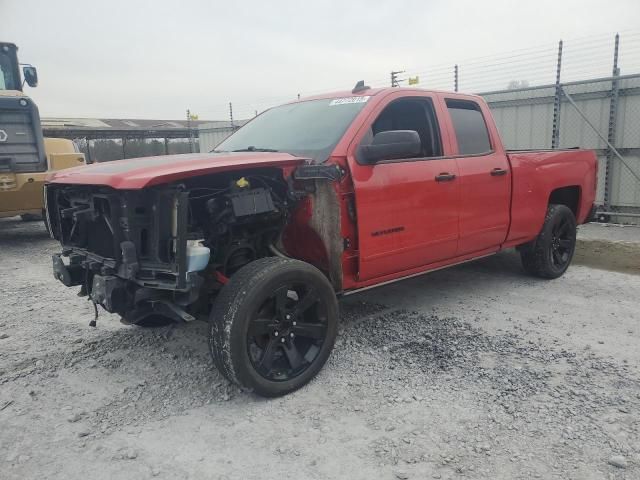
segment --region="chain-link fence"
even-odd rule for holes
[[[511,149],[588,148],[596,150],[599,160],[599,171],[597,201],[600,205],[599,216],[600,220],[640,224],[640,32],[626,32],[615,35],[597,35],[558,44],[509,52],[505,54],[475,59],[458,64],[421,70],[392,71],[392,85],[412,84],[424,87],[480,93],[490,105],[505,145]]]
[[[483,94],[490,106],[506,147],[512,149],[587,148],[596,150],[599,160],[599,170],[597,202],[601,205],[598,216],[601,220],[628,223],[640,223],[640,75],[615,76],[587,81],[560,83],[552,85],[492,92]]]

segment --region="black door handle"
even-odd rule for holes
[[[489,173],[493,176],[502,176],[507,174],[509,172],[505,169],[499,168],[495,168]]]
[[[446,172],[448,173],[442,173],[434,177],[437,182],[451,181],[455,179],[457,175]]]

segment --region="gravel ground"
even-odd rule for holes
[[[574,263],[592,267],[625,273],[640,274],[640,226],[628,226],[593,223],[580,226],[578,232],[577,250],[574,259]]]
[[[509,479],[550,478],[575,479],[640,479],[640,311],[639,306],[640,276],[577,265],[557,281],[541,281],[523,276],[517,256],[511,252],[350,297],[341,302],[342,324],[335,351],[321,374],[305,388],[282,399],[265,400],[231,387],[211,366],[206,344],[206,325],[197,322],[151,329],[123,326],[116,317],[102,313],[96,329],[87,326],[92,316],[91,304],[52,279],[49,256],[58,249],[38,223],[25,224],[13,219],[0,221],[0,477],[4,479],[49,478],[106,478],[319,479],[422,479],[429,478]],[[627,260],[638,262],[640,248]]]

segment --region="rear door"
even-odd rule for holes
[[[457,179],[457,161],[453,158],[443,158],[443,148],[438,119],[442,113],[430,95],[419,93],[411,97],[399,92],[388,97],[372,114],[356,138],[354,147],[348,158],[355,188],[359,252],[359,281],[366,280],[408,270],[454,257],[457,249],[458,232],[459,186]],[[374,134],[389,130],[416,130],[421,137],[422,152],[414,157],[379,162],[373,165],[361,163],[357,157],[357,147],[371,141]]]
[[[498,247],[504,242],[509,228],[510,216],[511,175],[508,160],[499,140],[492,141],[489,128],[490,111],[485,111],[477,101],[445,98],[445,104],[451,124],[453,147],[457,149],[457,163],[461,196],[459,220],[460,237],[458,244],[458,256]]]

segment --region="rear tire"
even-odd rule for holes
[[[534,241],[521,247],[520,251],[523,267],[526,272],[537,277],[548,279],[554,279],[563,275],[569,266],[575,252],[576,236],[576,221],[573,213],[566,205],[551,204],[548,208],[544,223],[541,231]]]
[[[321,369],[330,355],[337,334],[338,308],[335,293],[327,278],[314,266],[301,261],[276,257],[268,257],[249,263],[234,274],[215,300],[211,314],[211,325],[209,343],[214,364],[227,379],[262,396],[273,397],[284,395],[298,389],[310,381]]]

